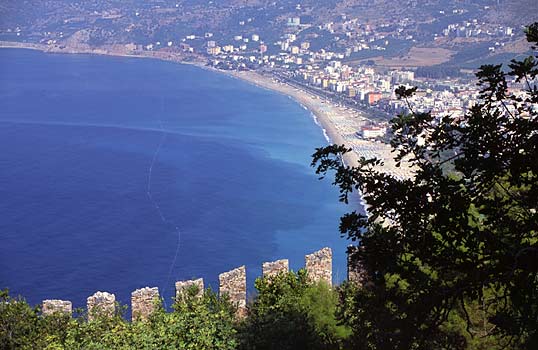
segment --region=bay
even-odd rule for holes
[[[175,281],[203,277],[214,290],[218,290],[218,274],[246,264],[249,292],[253,289],[254,279],[261,274],[261,262],[287,258],[293,270],[304,266],[304,255],[326,246],[333,248],[335,282],[345,279],[345,240],[338,236],[338,219],[348,208],[337,202],[338,193],[328,180],[320,182],[309,165],[315,148],[327,144],[321,129],[315,124],[309,112],[286,96],[259,88],[231,77],[191,66],[153,60],[85,55],[57,55],[25,50],[1,49],[0,58],[0,288],[8,287],[12,294],[21,294],[33,305],[50,298],[71,300],[76,308],[85,306],[86,297],[98,290],[113,292],[122,303],[128,303],[131,291],[144,286],[158,286],[165,300],[170,303]]]

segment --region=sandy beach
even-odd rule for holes
[[[250,71],[234,72],[225,71],[224,73],[244,80],[263,88],[273,90],[291,97],[314,115],[316,120],[332,144],[343,144],[354,150],[344,155],[344,160],[347,165],[356,166],[361,156],[368,159],[375,158],[381,159],[383,163],[379,170],[401,178],[407,178],[412,176],[412,172],[404,160],[401,167],[397,167],[393,158],[394,154],[390,145],[384,143],[358,138],[357,133],[361,127],[371,122],[358,111],[337,105],[329,100],[313,95],[308,92],[277,80],[271,77]]]
[[[335,113],[342,114],[337,111],[335,106],[328,101],[291,86],[285,83],[279,82],[272,78],[250,71],[237,72],[225,72],[229,75],[246,81],[260,87],[281,93],[290,97],[300,104],[314,115],[317,123],[324,131],[325,135],[330,143],[335,144],[346,144],[345,140],[331,121],[330,115]],[[350,165],[357,165],[359,157],[354,153],[349,153],[345,155],[345,162]]]
[[[0,48],[14,48],[35,50],[52,53],[75,54],[91,54],[124,57],[156,59],[176,63],[194,65],[201,68],[240,79],[260,87],[281,93],[290,97],[307,109],[314,115],[316,123],[322,128],[329,142],[333,144],[343,144],[354,150],[343,157],[347,165],[354,166],[358,165],[358,161],[361,157],[382,159],[383,163],[379,170],[401,178],[412,177],[412,170],[403,162],[401,167],[396,166],[390,145],[357,137],[357,132],[363,126],[369,123],[368,119],[359,112],[348,108],[336,105],[329,100],[313,95],[306,91],[276,80],[274,78],[251,71],[223,71],[206,66],[203,61],[186,61],[184,56],[180,53],[155,51],[130,52],[122,45],[112,46],[102,49],[96,49],[80,47],[74,48],[62,48],[41,44],[10,42],[0,41]]]

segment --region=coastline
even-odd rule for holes
[[[193,65],[202,68],[207,68],[202,62],[185,60],[185,56],[179,53],[164,51],[132,51],[126,48],[122,45],[116,45],[98,49],[94,49],[87,46],[67,47],[62,48],[57,46],[52,46],[43,44],[27,43],[0,41],[0,49],[24,49],[45,52],[43,53],[66,54],[71,54],[73,55],[80,54],[134,58],[138,58],[153,59],[176,63]]]
[[[142,53],[134,53],[126,52],[121,45],[104,49],[92,49],[88,47],[67,48],[63,49],[58,47],[40,44],[0,41],[0,48],[25,49],[39,51],[47,53],[66,54],[86,54],[121,57],[155,59],[182,64],[192,65],[202,69],[207,70],[239,79],[259,87],[283,94],[291,98],[311,113],[316,124],[322,128],[324,134],[329,144],[342,144],[349,145],[329,119],[328,113],[338,113],[335,106],[329,101],[310,94],[307,92],[275,80],[271,77],[265,76],[253,71],[225,71],[206,66],[203,62],[195,61],[186,61],[182,55],[170,52],[143,51]],[[355,152],[351,152],[344,155],[344,160],[347,165],[354,166],[358,164],[359,157]]]
[[[155,59],[163,61],[195,66],[199,68],[236,78],[259,87],[283,94],[294,100],[311,113],[315,122],[323,131],[328,143],[344,145],[353,150],[344,155],[344,164],[351,166],[358,166],[360,157],[381,159],[383,163],[379,167],[379,171],[401,178],[406,178],[414,176],[410,167],[405,166],[403,161],[401,167],[396,165],[390,145],[370,140],[359,139],[356,134],[362,126],[367,125],[370,121],[358,112],[339,106],[328,100],[311,94],[306,91],[283,82],[278,81],[272,77],[252,71],[225,71],[209,67],[203,62],[201,57],[191,56],[189,61],[181,53],[165,51],[132,51],[124,45],[114,45],[97,49],[93,49],[86,45],[74,47],[63,47],[40,44],[0,41],[0,48],[26,49],[59,54],[84,54],[134,58]]]
[[[305,109],[311,113],[315,122],[323,131],[328,143],[333,144],[347,144],[346,140],[340,134],[331,122],[328,113],[337,113],[336,107],[326,100],[318,98],[317,96],[312,95],[305,91],[291,86],[285,83],[276,81],[272,77],[268,77],[252,71],[244,71],[240,72],[234,71],[224,71],[214,70],[247,82],[259,87],[283,94],[289,97],[301,105]],[[353,166],[358,165],[358,155],[353,152],[351,152],[344,155],[344,159],[347,164]]]
[[[340,254],[333,261],[336,281],[345,278],[345,242],[338,235],[338,218],[348,209],[337,201],[337,193],[328,181],[319,181],[308,164],[313,148],[326,144],[321,131],[312,121],[310,115],[290,99],[232,78],[193,67],[155,61],[80,55],[45,55],[36,51],[5,49],[1,54],[5,74],[2,91],[6,107],[3,126],[4,145],[14,148],[5,159],[9,169],[0,177],[11,186],[7,196],[16,200],[5,224],[27,234],[23,238],[6,236],[6,247],[15,260],[24,258],[25,246],[43,244],[33,236],[52,237],[45,242],[57,251],[46,269],[39,266],[44,254],[25,261],[24,271],[37,271],[52,284],[42,287],[50,292],[33,292],[28,296],[37,302],[50,297],[64,297],[76,304],[86,303],[85,289],[66,286],[87,286],[83,280],[88,276],[117,294],[119,300],[130,300],[130,294],[141,282],[158,287],[168,301],[173,295],[173,281],[194,277],[204,277],[208,285],[218,286],[218,273],[243,264],[247,266],[247,279],[252,280],[261,267],[259,262],[288,258],[292,269],[303,267],[305,255],[327,245]],[[73,231],[77,242],[86,246],[89,269],[80,268],[73,277],[63,252],[73,253],[72,240],[66,239]],[[40,217],[23,224],[18,219],[36,210],[35,194],[50,198]],[[129,271],[119,281],[102,272],[119,261]],[[147,194],[148,184],[167,220],[174,220],[182,232],[180,236],[170,222],[164,222]],[[11,289],[23,294],[33,280],[17,279],[16,269]],[[61,213],[63,219],[46,227],[34,223],[50,222],[50,213]],[[140,245],[148,246],[144,261],[136,260]],[[78,214],[85,212],[100,216],[100,221]],[[135,268],[127,262],[134,259],[140,263]],[[178,244],[182,245],[175,263],[175,256]],[[57,271],[66,278],[54,279]],[[263,221],[263,232],[255,229]],[[35,159],[42,165],[35,170]],[[144,282],[139,276],[152,278]],[[267,111],[254,118],[256,112]],[[278,112],[271,108],[280,105]]]

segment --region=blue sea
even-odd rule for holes
[[[0,286],[23,296],[33,305],[45,299],[64,299],[73,301],[75,307],[83,307],[88,296],[99,290],[115,293],[120,302],[128,304],[131,291],[146,286],[157,286],[168,305],[173,295],[175,281],[203,277],[207,285],[218,291],[218,274],[246,264],[249,292],[253,291],[254,279],[261,274],[261,263],[287,257],[293,270],[304,266],[304,255],[326,246],[333,248],[335,282],[345,279],[345,241],[338,232],[339,216],[352,209],[338,202],[338,192],[329,179],[320,182],[310,165],[311,153],[328,142],[310,113],[288,97],[221,74],[190,66],[145,59],[51,54],[26,50],[0,49]]]

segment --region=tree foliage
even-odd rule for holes
[[[123,313],[124,308],[118,305],[116,314],[111,317],[102,314],[89,322],[86,314],[79,310],[77,317],[60,314],[41,316],[39,308],[31,308],[23,299],[11,299],[5,290],[0,297],[0,349],[97,349],[220,349],[235,349],[237,345],[235,322],[235,310],[226,299],[220,299],[208,289],[201,298],[192,295],[174,305],[174,312],[166,312],[159,302],[157,309],[146,322],[126,322]]]
[[[350,333],[348,328],[337,323],[336,314],[339,301],[337,292],[324,283],[309,283],[305,269],[296,273],[292,272],[280,274],[271,278],[258,278],[255,283],[258,295],[250,305],[248,315],[241,329],[242,341],[240,349],[273,349],[277,350],[296,349],[341,349]]]
[[[310,283],[305,270],[283,274],[270,279],[258,278],[256,284],[258,293],[248,306],[248,316],[244,319],[237,319],[235,308],[226,297],[219,298],[209,289],[200,297],[196,288],[190,289],[173,305],[173,312],[167,312],[157,300],[156,309],[146,321],[127,322],[125,318],[125,308],[117,304],[115,315],[93,314],[91,322],[82,310],[77,310],[75,318],[62,314],[42,316],[39,307],[31,308],[23,299],[10,297],[7,291],[0,292],[0,350],[23,349],[67,349],[71,350],[114,349],[179,349],[183,350],[214,349],[222,350],[243,349],[341,349],[350,332],[348,327],[339,325],[336,320],[336,311],[339,304],[338,293],[325,284]]]
[[[450,117],[436,118],[429,113],[412,112],[397,116],[391,123],[393,138],[391,142],[397,163],[406,158],[412,165],[414,178],[403,179],[381,172],[381,160],[362,158],[356,167],[344,166],[341,155],[351,150],[335,145],[318,149],[313,156],[313,165],[322,176],[331,171],[335,172],[334,184],[340,187],[341,200],[346,202],[353,191],[361,191],[368,208],[368,215],[353,211],[342,218],[340,228],[343,235],[360,242],[361,248],[356,255],[368,272],[369,282],[365,287],[348,296],[351,309],[343,313],[345,321],[352,326],[356,347],[367,349],[404,349],[465,348],[472,345],[475,337],[494,339],[497,345],[533,349],[538,347],[538,96],[536,84],[538,72],[537,55],[520,61],[512,60],[506,72],[501,65],[483,65],[477,74],[481,100],[461,119]],[[527,38],[536,51],[538,40],[538,22],[527,28]],[[408,100],[416,90],[400,87],[396,91],[400,98]],[[511,80],[524,86],[523,92],[516,94],[508,88]],[[488,328],[477,326],[476,315],[481,315]],[[465,332],[454,325],[464,320]]]
[[[43,317],[39,307],[32,308],[23,299],[10,297],[7,291],[0,291],[0,350],[23,349],[379,349],[538,349],[538,55],[511,61],[506,72],[501,65],[483,65],[477,75],[481,91],[478,103],[461,119],[449,117],[435,118],[429,113],[403,114],[392,120],[392,146],[398,163],[405,158],[413,165],[414,177],[405,180],[379,171],[380,160],[362,158],[356,168],[342,163],[342,155],[351,150],[335,145],[318,149],[312,159],[319,175],[334,174],[334,182],[340,189],[340,199],[346,203],[353,191],[360,191],[368,207],[368,216],[355,211],[342,216],[340,230],[344,236],[360,243],[361,247],[354,254],[366,271],[367,279],[362,287],[349,282],[335,288],[310,282],[304,270],[256,280],[257,294],[249,305],[246,319],[235,319],[236,311],[226,298],[219,298],[209,289],[200,296],[194,288],[174,304],[174,312],[166,312],[158,302],[156,310],[147,321],[127,322],[124,316],[125,308],[118,305],[114,315],[98,315],[90,321],[82,310],[76,310],[76,317],[58,314]],[[538,49],[538,22],[527,28],[527,38],[534,50]],[[417,89],[400,87],[395,92],[407,101]],[[509,84],[519,84],[524,87],[522,93],[513,93]]]

